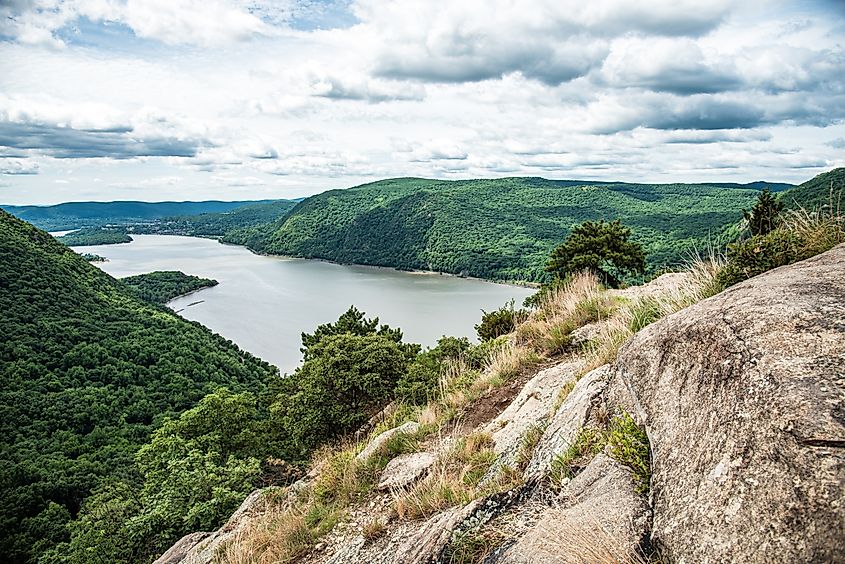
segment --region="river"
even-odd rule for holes
[[[534,290],[437,274],[400,272],[392,269],[335,264],[321,261],[256,255],[243,247],[222,244],[213,240],[199,238],[155,235],[133,235],[133,242],[127,244],[75,247],[76,251],[96,254],[108,258],[107,262],[93,263],[116,278],[159,270],[179,270],[188,274],[219,280],[219,285],[174,300],[167,305],[187,319],[198,321],[253,354],[277,366],[284,372],[291,372],[300,362],[300,332],[312,332],[318,324],[334,321],[352,305],[384,323],[403,329],[405,340],[431,346],[443,335],[475,337],[474,325],[480,320],[481,310],[494,310],[514,298],[518,306]]]

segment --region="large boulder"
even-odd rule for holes
[[[402,488],[408,486],[423,476],[434,463],[436,460],[436,455],[426,452],[417,452],[398,456],[392,459],[387,465],[381,474],[379,482],[377,486],[378,490],[392,490]]]
[[[604,454],[598,454],[585,469],[566,485],[556,503],[544,511],[537,522],[521,537],[500,554],[493,554],[487,561],[511,564],[609,562],[634,562],[641,554],[640,545],[649,532],[650,514],[647,500],[636,492],[636,485],[631,470]]]
[[[653,456],[652,494],[654,515],[654,539],[669,559],[679,562],[845,562],[845,345],[845,244],[817,257],[755,277],[645,328],[623,347],[618,359],[617,374],[628,386],[647,429]]]

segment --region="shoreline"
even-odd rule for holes
[[[306,257],[290,255],[274,254],[260,252],[240,244],[226,242],[216,239],[219,244],[245,248],[254,255],[272,258],[278,258],[302,260],[312,260],[342,266],[351,266],[383,270],[389,270],[414,275],[431,275],[444,276],[498,285],[524,288],[539,289],[541,284],[525,281],[506,281],[494,280],[472,276],[462,276],[454,273],[415,269],[404,269],[391,266],[375,265],[356,263],[346,263],[318,257]],[[197,238],[204,238],[213,239],[213,237],[198,236]],[[189,235],[183,235],[187,237],[194,237]]]

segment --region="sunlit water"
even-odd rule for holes
[[[227,245],[201,238],[133,234],[134,241],[128,244],[76,247],[76,251],[96,254],[108,258],[107,262],[93,263],[114,276],[121,277],[158,270],[179,270],[189,274],[218,280],[220,284],[174,300],[167,305],[188,319],[198,321],[252,353],[276,365],[283,371],[292,371],[300,362],[300,332],[310,332],[319,324],[333,321],[352,305],[383,322],[403,330],[406,340],[430,346],[443,334],[472,337],[482,310],[496,309],[513,298],[518,304],[534,290],[442,275],[399,272],[391,269],[341,265],[313,260],[259,256],[242,247]]]

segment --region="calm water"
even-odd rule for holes
[[[416,274],[371,267],[337,265],[320,261],[259,256],[242,247],[221,244],[212,240],[178,236],[133,235],[134,241],[128,244],[76,247],[77,251],[97,254],[107,258],[107,263],[93,263],[117,278],[157,270],[179,270],[188,274],[216,279],[221,284],[172,301],[169,306],[188,319],[198,321],[252,353],[276,365],[283,371],[292,371],[300,362],[300,332],[310,332],[319,324],[333,321],[351,305],[403,331],[407,340],[430,346],[443,334],[474,337],[474,326],[480,318],[481,310],[496,309],[513,297],[518,304],[534,290],[433,274]]]

